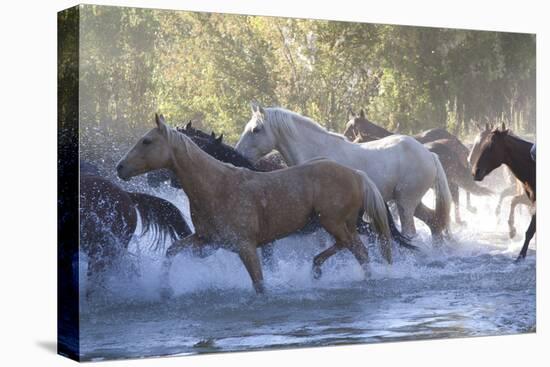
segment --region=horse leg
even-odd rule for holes
[[[239,256],[250,276],[255,290],[257,294],[264,293],[263,275],[260,261],[257,255],[256,247],[250,244],[246,244],[243,246],[241,246],[238,252]]]
[[[530,240],[532,239],[536,231],[536,214],[534,214],[531,219],[531,221],[527,230],[525,234],[525,238],[523,246],[517,259],[515,260],[518,261],[524,259],[526,256]]]
[[[421,202],[416,208],[414,215],[421,220],[427,224],[430,229],[432,237],[434,243],[438,243],[443,241],[443,228],[439,228],[442,226],[438,226],[437,220],[435,215],[435,211],[427,207]]]
[[[182,251],[187,248],[191,248],[195,252],[199,250],[203,242],[194,234],[175,242],[167,249],[164,260],[162,265],[161,280],[161,298],[169,298],[173,295],[173,291],[169,285],[169,273],[174,257]]]
[[[465,223],[460,219],[459,200],[459,189],[458,185],[453,182],[449,182],[449,187],[454,205],[455,215],[455,219],[456,223],[461,225]]]
[[[465,191],[466,195],[466,200],[467,210],[468,210],[472,213],[477,213],[477,208],[472,205],[471,202],[471,194],[469,191]]]
[[[335,244],[334,245],[323,251],[314,257],[312,270],[313,272],[314,279],[320,279],[322,272],[321,267],[326,260],[340,251],[343,248]]]
[[[509,234],[510,238],[514,238],[516,236],[515,219],[515,213],[516,207],[518,204],[523,194],[521,195],[517,195],[512,198],[510,205],[510,209],[508,221],[509,230]]]
[[[414,216],[413,218],[414,210],[414,206],[410,205],[411,204],[406,202],[400,201],[396,201],[398,209],[399,217],[400,217],[401,229],[402,234],[406,236],[411,238],[416,235],[416,229],[414,223]]]
[[[368,266],[369,260],[368,251],[366,247],[364,246],[357,233],[352,233],[352,239],[348,246],[347,246],[354,256],[359,263],[366,277],[368,277],[370,273]]]
[[[511,196],[515,194],[516,190],[516,187],[514,186],[510,186],[501,192],[497,206],[495,212],[496,215],[499,216],[501,211],[502,203],[505,197]]]

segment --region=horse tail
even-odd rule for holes
[[[489,189],[476,183],[473,179],[471,172],[459,161],[455,161],[456,163],[454,168],[456,173],[455,182],[461,187],[465,190],[473,194],[480,196],[486,196],[491,195],[494,193]]]
[[[140,235],[144,235],[151,232],[153,236],[151,247],[152,250],[156,251],[162,248],[165,244],[167,237],[173,242],[179,239],[186,237],[192,233],[179,209],[172,203],[164,199],[143,193],[127,192],[136,205],[136,210],[140,215],[142,226],[142,231]]]
[[[434,181],[435,203],[435,225],[438,232],[448,228],[450,221],[450,212],[452,199],[446,175],[437,154],[431,152],[436,169],[436,176]]]
[[[401,233],[397,227],[387,203],[385,203],[388,220],[389,225],[391,234],[394,241],[396,241],[399,246],[405,248],[412,250],[418,250],[417,246],[411,244],[411,238]]]
[[[363,171],[356,171],[361,175],[363,183],[363,190],[364,194],[363,199],[363,210],[364,208],[363,220],[367,222],[369,218],[373,221],[374,228],[383,238],[379,241],[382,255],[388,263],[392,263],[391,241],[392,237],[388,217],[388,213],[386,204],[378,189],[372,180]]]

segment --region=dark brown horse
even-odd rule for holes
[[[510,238],[514,238],[516,234],[515,221],[515,210],[518,204],[522,204],[527,206],[531,206],[531,203],[524,191],[522,183],[515,178],[508,168],[504,168],[505,180],[509,180],[509,183],[505,189],[500,193],[499,198],[495,212],[496,216],[500,215],[502,204],[504,199],[509,196],[513,196],[510,204],[510,208],[508,222]],[[468,158],[469,164],[473,167],[473,163],[478,160],[480,155],[483,144],[494,129],[493,126],[487,123],[484,127],[477,125],[479,132],[475,139]]]
[[[530,152],[533,144],[510,134],[503,124],[501,129],[494,129],[487,137],[481,146],[479,158],[475,161],[472,169],[472,173],[476,181],[481,181],[492,171],[503,164],[507,166],[518,180],[522,183],[525,191],[530,201],[534,204],[536,203],[536,163],[532,160]],[[525,258],[529,243],[536,231],[536,211],[532,216],[529,226],[526,232],[523,246],[517,260]]]
[[[448,179],[449,187],[455,207],[455,219],[457,223],[461,223],[459,205],[459,186],[466,190],[467,206],[470,211],[476,212],[475,208],[470,205],[470,193],[478,195],[490,195],[492,191],[475,183],[469,173],[468,155],[469,151],[467,147],[462,144],[459,139],[444,129],[437,128],[428,130],[412,136],[417,140],[428,148],[432,152],[438,154],[439,157]],[[361,110],[359,115],[353,115],[351,119],[347,124],[344,134],[347,138],[357,143],[372,141],[392,135],[393,133],[373,123],[367,119],[364,110]]]
[[[113,182],[97,175],[99,171],[91,164],[82,162],[80,180],[80,228],[81,250],[88,256],[88,276],[102,273],[116,263],[126,253],[128,245],[137,227],[138,212],[141,220],[142,230],[139,235],[152,234],[151,248],[158,249],[168,239],[175,241],[192,234],[181,212],[169,201],[148,194],[128,192]]]

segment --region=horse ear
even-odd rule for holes
[[[221,144],[223,139],[223,133],[219,135],[217,139],[215,139],[217,144]]]
[[[361,119],[365,119],[366,117],[364,109],[361,109],[360,112],[360,117]]]
[[[188,130],[192,128],[192,120],[188,120],[190,121],[186,124],[185,129],[186,130]]]
[[[214,131],[212,131],[210,137],[215,140],[216,138]]]
[[[492,130],[491,129],[491,127],[489,123],[487,122],[485,126],[485,130],[488,131]]]
[[[265,115],[265,111],[263,107],[260,105],[258,105],[258,112],[262,114],[263,115]]]
[[[254,113],[258,111],[258,105],[255,101],[251,101],[250,104],[251,109],[252,113]]]
[[[155,113],[155,122],[158,128],[160,128],[162,123],[160,115],[157,113]]]
[[[501,127],[501,129],[503,132],[506,131],[506,127],[504,122],[502,122]]]
[[[161,114],[155,114],[155,120],[156,124],[160,131],[164,134],[166,134],[167,129],[167,125],[166,125],[164,116]]]
[[[350,109],[348,112],[348,120],[352,120],[353,119],[357,116],[355,112],[354,111]]]

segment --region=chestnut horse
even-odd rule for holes
[[[503,124],[501,129],[493,129],[481,145],[479,157],[473,164],[472,173],[476,181],[481,181],[492,171],[503,164],[507,166],[518,180],[522,183],[525,191],[531,203],[536,204],[536,165],[530,154],[533,144],[510,134]],[[525,259],[529,243],[536,231],[536,212],[532,215],[530,223],[525,235],[524,243],[517,260]]]
[[[384,200],[374,184],[365,174],[325,159],[316,159],[302,165],[271,172],[257,172],[220,162],[203,151],[189,138],[165,124],[164,117],[156,115],[156,127],[146,133],[122,159],[117,166],[118,177],[126,180],[155,169],[168,168],[175,173],[189,199],[191,215],[196,230],[195,234],[176,243],[169,248],[164,266],[163,283],[167,292],[169,268],[175,255],[187,248],[200,255],[205,244],[212,244],[238,254],[248,272],[257,293],[264,292],[262,268],[256,252],[257,248],[293,233],[306,225],[312,215],[319,217],[322,226],[335,239],[335,244],[315,257],[313,264],[314,275],[321,276],[321,266],[325,260],[345,248],[350,250],[364,270],[367,271],[368,254],[356,230],[357,213],[364,211],[382,238],[379,242],[383,256],[390,264],[392,260],[390,241],[391,237]]]

